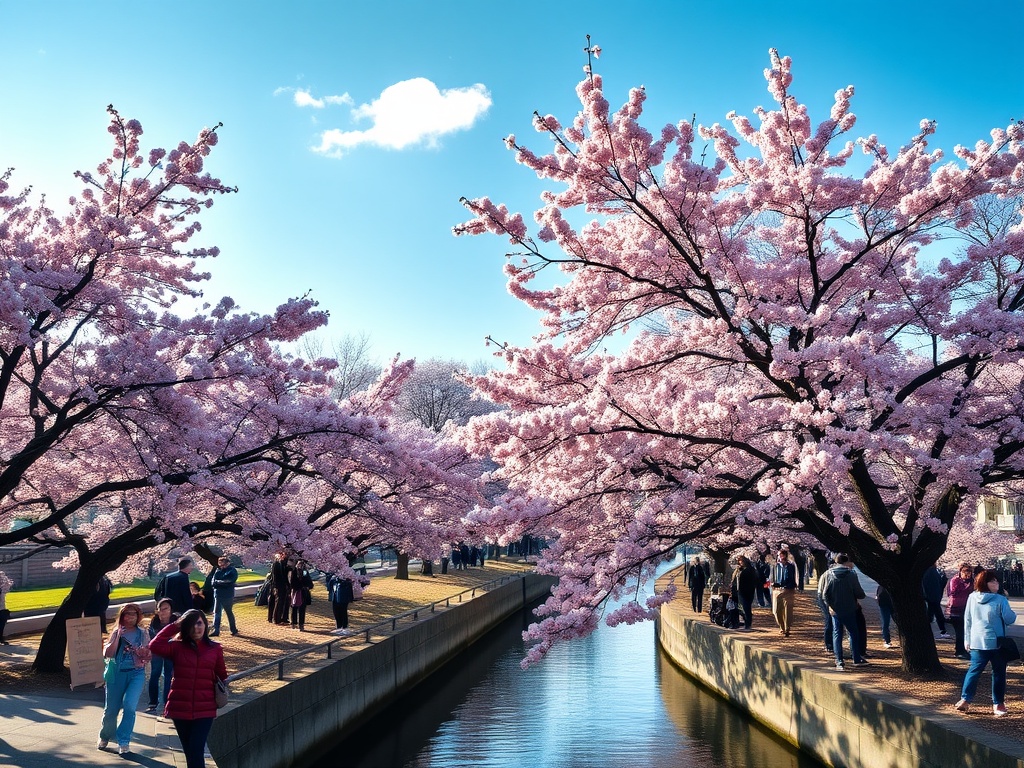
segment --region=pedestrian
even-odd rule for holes
[[[740,554],[737,558],[737,568],[734,574],[730,590],[741,608],[743,613],[743,630],[750,631],[752,624],[752,608],[759,577],[756,570],[752,566],[749,558]]]
[[[824,626],[823,637],[824,650],[830,655],[834,657],[834,629],[832,615],[824,598],[824,592],[831,577],[831,569],[827,569],[818,578],[815,600],[818,607],[822,614]],[[842,637],[842,630],[840,630],[840,637]]]
[[[107,612],[109,608],[112,585],[110,579],[104,574],[97,582],[94,590],[88,597],[83,613],[84,617],[99,617],[102,635],[107,633]]]
[[[311,602],[311,593],[313,582],[304,560],[299,559],[289,573],[289,582],[291,601],[291,628],[304,632],[306,608]]]
[[[949,639],[950,635],[946,632],[945,621],[942,610],[941,601],[945,584],[945,575],[938,567],[936,563],[926,570],[922,580],[922,590],[927,606],[929,621],[934,620],[939,628],[939,639]]]
[[[893,611],[893,605],[891,597],[888,592],[883,586],[879,585],[876,591],[876,598],[879,609],[881,624],[881,631],[884,648],[892,648],[890,626]]]
[[[777,556],[777,562],[773,570],[772,589],[772,610],[781,634],[788,637],[792,627],[792,616],[797,584],[797,570],[795,565],[790,559],[788,550],[780,549]]]
[[[955,644],[955,657],[959,659],[968,660],[972,659],[965,646],[965,634],[964,617],[968,597],[974,590],[973,567],[967,562],[961,562],[958,567],[958,573],[947,584],[946,592],[948,597],[947,605],[948,619],[954,630]]]
[[[280,625],[287,625],[290,606],[290,594],[288,578],[289,565],[286,553],[283,550],[276,552],[270,570],[272,587],[268,603],[268,622]]]
[[[220,634],[222,614],[226,612],[231,635],[239,635],[233,610],[233,605],[238,572],[231,564],[230,559],[227,555],[221,555],[218,559],[218,567],[212,574],[210,581],[214,596],[214,616],[213,629],[209,636],[215,637]]]
[[[759,608],[768,608],[771,604],[770,594],[771,572],[771,565],[768,561],[771,555],[766,555],[758,561],[756,568],[759,578],[758,586],[756,590],[756,599]]]
[[[853,569],[853,561],[844,553],[838,553],[834,559],[835,565],[830,570],[830,574],[823,592],[823,598],[830,611],[833,623],[833,647],[837,669],[841,670],[845,668],[842,643],[842,629],[845,628],[849,636],[851,655],[855,665],[867,664],[867,660],[862,656],[862,644],[856,616],[858,600],[865,598],[865,594]]]
[[[173,669],[173,661],[157,656],[153,656],[150,663],[150,674],[148,684],[148,700],[147,713],[154,713],[158,706],[166,702],[167,695],[171,684]],[[180,615],[173,613],[171,601],[163,597],[156,605],[156,611],[148,624],[148,635],[150,642],[163,627],[178,620]],[[163,677],[163,696],[160,695],[160,683]]]
[[[193,593],[189,576],[194,567],[192,559],[185,556],[178,561],[178,570],[165,576],[163,583],[163,589],[161,597],[165,597],[171,600],[173,611],[181,616],[193,607]]]
[[[6,606],[6,595],[10,592],[14,585],[12,580],[7,576],[5,572],[0,571],[0,645],[10,645],[9,641],[5,640],[4,634],[5,628],[10,616],[10,611]]]
[[[205,612],[204,608],[205,604],[205,597],[202,592],[198,583],[189,580],[189,586],[192,602],[191,607],[198,610]]]
[[[349,623],[348,608],[349,604],[354,601],[354,593],[352,581],[331,573],[326,579],[326,584],[336,625],[336,629],[331,634],[349,635],[348,628]]]
[[[693,612],[702,613],[703,597],[707,582],[706,574],[700,563],[699,558],[695,556],[692,561],[687,578],[687,585],[691,593],[691,601]]]
[[[975,591],[969,594],[964,612],[965,638],[965,648],[969,651],[971,659],[964,681],[960,699],[955,706],[958,711],[966,712],[976,691],[980,674],[988,664],[992,665],[991,691],[994,716],[999,717],[1006,715],[1005,698],[1007,661],[998,645],[998,638],[1004,636],[1006,625],[1014,623],[1017,618],[1006,597],[1000,593],[1000,584],[995,571],[984,569],[976,577],[974,585]]]
[[[174,673],[164,712],[165,717],[172,720],[182,746],[187,768],[205,768],[204,755],[208,736],[217,711],[215,693],[215,681],[226,681],[227,675],[222,646],[208,637],[208,622],[202,611],[193,609],[188,611],[177,621],[161,629],[151,643],[151,649],[154,654],[173,661]]]
[[[147,632],[141,628],[142,611],[136,603],[127,603],[120,608],[117,618],[117,624],[103,650],[103,656],[106,660],[104,673],[105,697],[102,719],[97,744],[98,750],[106,749],[111,738],[116,738],[120,755],[129,754],[139,699],[146,680],[145,667],[151,656]],[[118,713],[122,717],[118,723]]]
[[[458,545],[454,545],[451,549],[451,559],[452,565],[454,570],[460,570],[462,561],[461,558],[461,551]]]
[[[470,547],[464,543],[460,543],[461,567],[463,570],[467,570],[470,564]]]

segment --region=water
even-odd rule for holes
[[[533,617],[526,611],[504,622],[466,652],[349,739],[330,746],[324,758],[306,768],[398,768],[467,768],[475,765],[490,768],[690,768],[819,768],[820,764],[772,736],[740,712],[693,682],[675,667],[658,648],[653,623],[611,628],[603,626],[589,638],[556,647],[544,662],[524,672],[518,666],[524,654],[521,632]]]

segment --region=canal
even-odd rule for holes
[[[819,763],[781,741],[680,672],[659,649],[652,622],[612,628],[603,625],[587,639],[557,646],[542,663],[524,672],[519,665],[525,651],[520,634],[533,617],[526,611],[502,623],[465,653],[344,742],[325,745],[322,759],[306,764],[306,768],[467,768],[475,765],[490,768],[689,768],[821,768]]]

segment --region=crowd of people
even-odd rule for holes
[[[1003,648],[1006,627],[1016,621],[998,571],[961,561],[951,579],[936,564],[926,570],[921,582],[921,598],[930,621],[936,624],[939,639],[954,639],[954,657],[969,662],[956,710],[964,712],[970,708],[982,671],[991,666],[991,694],[994,717],[1005,716],[1006,672],[1009,655]],[[695,556],[686,564],[685,579],[690,592],[693,612],[703,613],[705,593],[711,583],[721,585],[721,590],[710,597],[709,620],[726,628],[749,632],[753,626],[754,606],[769,608],[775,627],[784,638],[793,631],[793,607],[796,595],[812,575],[811,558],[803,559],[784,545],[773,555],[767,555],[753,563],[747,555],[738,556],[727,588],[713,571],[708,560]],[[847,665],[844,637],[848,646],[850,662],[856,667],[869,664],[867,623],[862,604],[867,597],[850,554],[836,553],[829,558],[829,567],[817,574],[815,601],[822,615],[822,648],[835,659],[835,669],[845,672]],[[884,648],[892,648],[893,600],[880,584],[875,591],[879,612],[879,628]]]

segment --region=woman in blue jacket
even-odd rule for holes
[[[981,673],[988,664],[992,663],[992,695],[994,715],[998,717],[1006,715],[1005,698],[1007,662],[997,644],[997,639],[1005,635],[1005,626],[1014,623],[1017,617],[1010,607],[1008,600],[999,592],[1000,586],[995,570],[982,570],[975,579],[975,591],[968,597],[964,618],[965,647],[970,652],[971,660],[963,685],[960,701],[955,705],[955,709],[965,713],[975,693]]]

